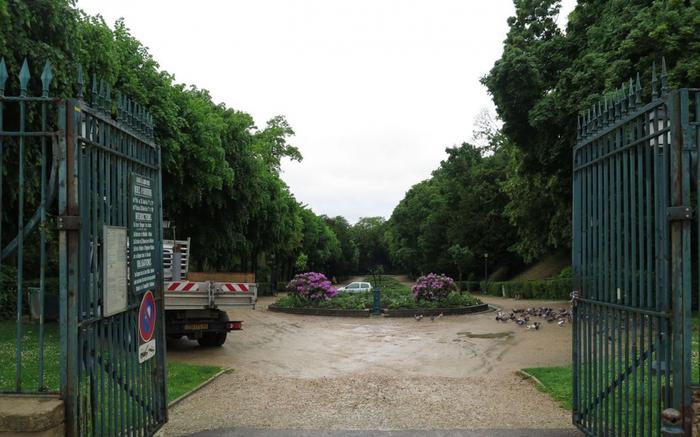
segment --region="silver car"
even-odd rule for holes
[[[350,293],[363,292],[367,292],[371,291],[372,287],[369,282],[353,282],[345,286],[338,288],[338,292],[346,292]]]

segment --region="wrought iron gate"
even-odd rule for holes
[[[692,424],[692,390],[697,381],[697,337],[694,343],[691,322],[693,299],[693,274],[697,273],[698,249],[691,250],[691,242],[697,244],[692,231],[698,225],[692,211],[698,196],[696,147],[700,105],[699,91],[688,89],[668,90],[665,63],[658,83],[654,69],[650,91],[642,88],[639,77],[607,96],[580,117],[578,139],[573,154],[574,175],[573,229],[574,305],[573,349],[574,377],[573,421],[583,431],[590,436],[657,436],[661,434],[664,409],[676,409],[682,417],[676,427],[689,436]],[[691,355],[696,372],[693,377]]]
[[[7,153],[10,146],[17,146],[19,181],[4,181],[19,193],[25,193],[24,184],[35,183],[24,176],[27,167],[40,185],[41,198],[36,214],[25,224],[23,194],[19,194],[17,237],[3,249],[3,260],[14,252],[17,260],[17,392],[21,391],[21,372],[23,368],[20,337],[23,329],[23,287],[24,243],[36,228],[41,235],[41,298],[43,314],[46,263],[46,232],[57,235],[58,281],[60,308],[60,392],[66,407],[67,435],[117,435],[144,436],[154,434],[167,419],[162,274],[162,212],[161,207],[160,148],[154,143],[152,119],[145,109],[119,93],[112,94],[110,87],[93,76],[89,102],[83,100],[84,83],[80,69],[77,76],[78,98],[60,99],[48,97],[52,70],[47,62],[42,75],[43,91],[41,98],[26,96],[30,73],[26,61],[19,75],[20,85],[17,97],[4,96],[6,75],[3,60],[0,64],[0,153]],[[33,104],[41,108],[29,122],[25,116]],[[25,161],[25,148],[39,146],[40,150]],[[5,125],[17,126],[15,131],[3,131],[3,107],[5,111]],[[38,391],[46,391],[40,367]],[[44,341],[42,334],[39,344],[39,356],[43,357]],[[19,109],[6,110],[13,104]]]

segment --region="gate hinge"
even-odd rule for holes
[[[691,207],[687,206],[674,206],[667,208],[667,216],[669,221],[685,221],[692,220],[693,216],[693,212]]]
[[[80,229],[81,221],[79,216],[59,216],[56,222],[58,230],[71,230],[76,231]]]

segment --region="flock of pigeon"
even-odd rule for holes
[[[571,321],[572,316],[570,311],[565,308],[555,309],[543,307],[538,308],[514,309],[509,313],[498,311],[494,320],[506,323],[510,321],[514,322],[519,326],[524,326],[528,329],[539,330],[542,322],[536,321],[530,321],[530,318],[536,317],[544,320],[549,323],[556,322],[559,326],[563,326]]]
[[[431,315],[430,317],[431,321],[433,321],[437,318],[443,317],[443,313],[441,313],[437,315]],[[425,317],[421,314],[415,314],[414,317],[416,321],[420,321]]]

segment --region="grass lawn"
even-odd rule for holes
[[[551,367],[527,368],[522,370],[536,378],[543,384],[536,386],[549,395],[560,404],[561,407],[572,411],[572,402],[573,378],[572,365],[561,367]]]
[[[171,401],[191,390],[220,371],[220,366],[195,365],[169,361],[167,370],[168,394],[168,401]],[[15,391],[15,320],[5,320],[0,322],[0,391]],[[27,391],[36,391],[38,384],[38,324],[26,323],[23,326],[22,349],[22,390]],[[46,323],[45,328],[45,347],[44,362],[45,374],[44,383],[47,390],[55,392],[59,390],[59,339],[57,323]]]

